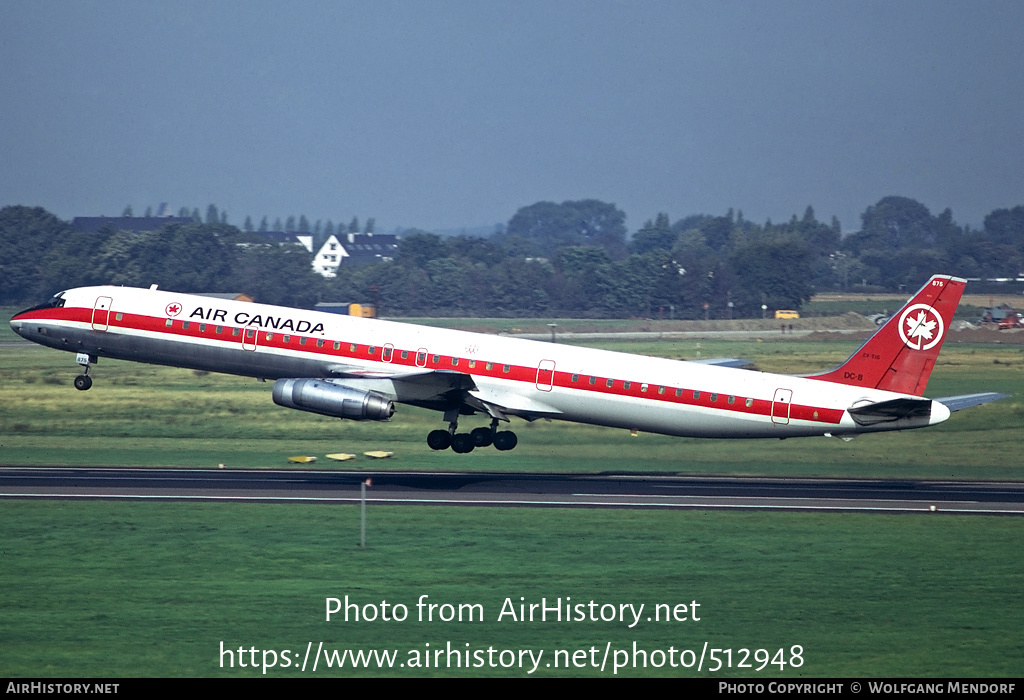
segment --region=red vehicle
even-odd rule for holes
[[[1009,311],[1000,321],[998,325],[999,330],[1006,330],[1020,328],[1024,328],[1024,323],[1019,312],[1013,311]]]

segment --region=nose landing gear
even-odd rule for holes
[[[95,362],[95,358],[86,353],[78,353],[76,357],[76,362],[84,368],[83,374],[76,376],[73,382],[74,387],[80,391],[85,391],[91,388],[93,382],[89,374],[90,365]]]

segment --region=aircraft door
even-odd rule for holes
[[[242,344],[243,350],[250,351],[255,351],[257,347],[258,337],[258,329],[251,327],[247,328],[244,328],[242,334]]]
[[[387,363],[391,363],[393,359],[393,354],[394,348],[393,344],[388,343],[383,346],[382,355],[382,360]]]
[[[112,297],[102,296],[96,299],[92,316],[92,329],[99,331],[107,331],[109,322],[109,315],[112,304]]]
[[[555,362],[551,360],[541,360],[538,366],[536,378],[536,386],[538,390],[550,392],[553,386],[554,376]]]
[[[424,368],[426,367],[427,361],[428,352],[426,348],[421,347],[417,351],[415,363],[417,367]]]
[[[772,419],[773,423],[781,425],[788,425],[790,417],[790,410],[792,399],[792,390],[778,388],[775,392],[772,404]]]

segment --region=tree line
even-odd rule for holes
[[[310,254],[302,247],[268,244],[255,233],[229,225],[221,212],[209,211],[208,221],[168,225],[158,231],[141,233],[108,230],[95,234],[75,233],[69,224],[40,208],[10,206],[0,209],[0,304],[34,303],[61,289],[91,284],[150,285],[186,292],[244,292],[265,303],[310,307],[318,301],[375,303],[383,315],[451,315],[704,318],[759,317],[763,309],[798,308],[818,290],[913,291],[937,271],[967,277],[1016,277],[1024,268],[1024,206],[992,211],[979,231],[954,223],[950,209],[933,216],[924,205],[905,197],[887,197],[864,210],[861,230],[843,237],[838,220],[820,222],[811,208],[783,223],[753,223],[733,209],[722,215],[692,215],[673,222],[662,212],[629,235],[622,210],[602,201],[539,202],[522,208],[491,237],[444,237],[414,229],[402,233],[395,259],[362,266],[342,264],[336,278],[326,279],[312,272]]]

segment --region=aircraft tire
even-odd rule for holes
[[[89,389],[92,385],[92,378],[85,374],[76,376],[73,383],[75,388],[80,391],[84,391]]]
[[[500,451],[506,451],[514,449],[518,443],[518,439],[515,433],[511,431],[500,431],[495,434],[494,439],[494,447]]]
[[[451,446],[452,442],[451,436],[448,431],[439,429],[430,432],[427,437],[427,443],[430,448],[434,450],[443,450],[447,449]]]
[[[479,427],[472,430],[470,434],[473,440],[475,447],[487,447],[491,445],[493,441],[493,433],[491,429],[487,427]]]
[[[475,447],[472,435],[467,433],[459,433],[453,436],[452,435],[451,446],[453,451],[459,454],[463,454],[471,452]]]

